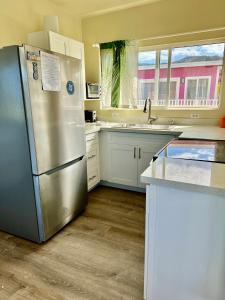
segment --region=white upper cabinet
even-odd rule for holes
[[[51,50],[51,51],[70,56],[69,53],[69,43],[68,38],[56,33],[49,31],[49,50]]]
[[[73,57],[75,57],[79,59],[83,59],[83,55],[85,54],[83,54],[84,50],[83,47],[83,43],[76,41],[72,39],[69,39],[68,42],[68,47],[69,55]]]
[[[48,50],[65,55],[81,60],[82,76],[83,93],[83,97],[85,97],[86,93],[85,82],[85,75],[84,52],[84,47],[83,43],[62,35],[58,33],[56,33],[52,31],[42,31],[38,32],[35,32],[28,34],[28,44],[32,46]]]
[[[34,46],[38,47],[69,56],[83,60],[84,60],[84,48],[83,43],[80,42],[52,31],[42,31],[40,32],[36,32],[28,34],[28,44]]]

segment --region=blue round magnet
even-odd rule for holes
[[[74,83],[72,81],[68,81],[66,85],[66,88],[69,95],[70,95],[74,94],[75,88]]]

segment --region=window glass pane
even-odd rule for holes
[[[145,101],[142,101],[148,97],[150,97],[153,101],[154,99],[155,79],[156,58],[156,51],[140,51],[138,57],[138,78],[139,82],[138,89],[138,99],[140,99],[138,105],[143,105]]]
[[[188,79],[187,82],[187,86],[186,99],[196,99],[196,94],[197,84],[197,80],[195,79]]]
[[[175,100],[177,97],[176,98],[177,94],[177,82],[175,81],[171,81],[170,84],[170,99]]]
[[[173,77],[180,78],[179,99],[176,103],[176,106],[190,106],[195,107],[202,106],[217,107],[219,103],[219,99],[221,87],[221,80],[224,51],[224,42],[219,44],[199,45],[195,46],[181,47],[172,49],[171,66],[171,80]],[[198,101],[203,100],[205,101]]]
[[[168,53],[169,53],[168,49],[164,50],[161,50],[160,53],[160,57],[159,74],[159,78],[158,97],[158,101],[157,105],[166,105],[167,103],[167,92],[168,94],[167,86],[168,68]]]
[[[160,61],[161,65],[168,65],[168,49],[164,50],[161,50],[160,53]]]
[[[144,102],[147,97],[151,97],[149,98],[152,99],[154,98],[154,82],[143,82],[139,81],[139,98],[138,102],[139,101],[138,105],[144,105]]]
[[[207,78],[202,78],[204,79],[199,79],[198,83],[198,87],[197,98],[200,99],[207,99],[208,97],[208,91],[209,79]]]
[[[167,98],[167,83],[166,81],[164,82],[160,82],[159,85],[159,94],[158,99],[161,100],[166,100]]]

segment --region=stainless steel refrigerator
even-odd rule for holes
[[[0,49],[0,230],[40,243],[47,240],[81,212],[87,204],[87,177],[85,152],[84,115],[82,98],[83,84],[81,60],[28,46],[11,46]]]

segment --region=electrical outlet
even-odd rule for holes
[[[200,114],[198,113],[192,113],[191,116],[192,119],[196,119],[200,118]]]

